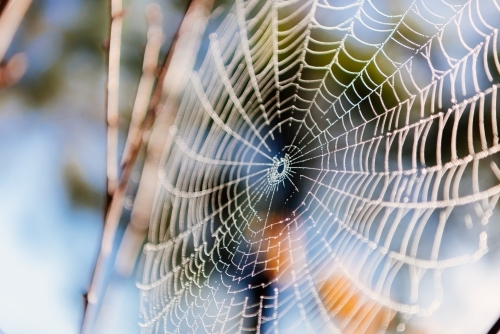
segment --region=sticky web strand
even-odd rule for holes
[[[237,0],[211,35],[203,64],[192,73],[170,134],[174,139],[160,172],[160,186],[145,252],[141,307],[143,333],[221,332],[368,332],[387,329],[397,313],[402,324],[412,315],[431,315],[442,301],[441,277],[443,269],[479,260],[487,251],[488,225],[500,195],[500,170],[497,165],[499,147],[496,111],[500,69],[498,57],[498,28],[500,5],[494,0],[463,1],[454,5],[444,1],[417,0],[390,6],[380,1],[285,1]],[[461,232],[473,247],[452,255],[446,243],[447,237]]]

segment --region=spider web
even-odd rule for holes
[[[497,52],[500,6],[495,0],[447,1],[423,0],[390,2],[386,1],[284,1],[238,0],[211,23],[218,26],[210,35],[206,54],[200,52],[200,64],[190,75],[174,124],[170,129],[172,144],[165,147],[154,211],[145,256],[140,296],[143,333],[327,332],[370,333],[396,329],[400,332],[410,317],[431,315],[444,298],[440,280],[444,269],[480,259],[488,250],[488,224],[500,195],[499,145],[497,111],[500,65]],[[464,247],[450,247],[458,239]]]

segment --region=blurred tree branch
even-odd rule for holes
[[[161,29],[161,16],[158,6],[149,7],[147,14],[150,26],[144,60],[143,71],[135,101],[131,124],[121,165],[121,174],[118,173],[117,164],[118,155],[117,148],[118,118],[119,49],[121,41],[122,9],[120,0],[111,0],[111,19],[109,57],[107,92],[108,96],[107,107],[108,139],[108,174],[108,202],[100,252],[98,258],[88,293],[85,297],[85,309],[82,332],[87,333],[91,332],[96,319],[99,305],[105,290],[105,274],[112,250],[119,221],[121,216],[124,198],[132,171],[145,135],[151,128],[156,118],[156,114],[161,107],[159,103],[165,95],[164,84],[167,79],[167,70],[170,66],[173,55],[177,53],[177,65],[185,65],[185,57],[186,45],[193,46],[193,30],[198,38],[203,33],[205,24],[201,25],[203,29],[200,29],[200,8],[200,3],[213,1],[196,0],[188,4],[185,18],[179,29],[169,50],[157,84],[152,95],[156,73],[159,49],[163,40]],[[196,52],[187,57],[191,66]],[[204,16],[208,17],[209,11],[202,10]],[[178,86],[177,82],[173,86]]]
[[[107,107],[106,109],[107,115],[107,184],[108,196],[112,196],[118,183],[118,136],[119,116],[118,112],[119,102],[119,79],[120,65],[121,43],[123,20],[122,0],[111,0],[111,20],[109,40],[108,61],[108,74],[106,91],[107,95]]]
[[[100,253],[94,270],[94,274],[92,280],[88,293],[84,296],[84,315],[82,333],[90,333],[96,318],[100,292],[102,288],[102,284],[105,266],[103,265],[108,257],[111,250],[107,242],[106,231],[112,226],[109,222],[109,218],[113,213],[117,211],[116,204],[113,206],[113,199],[118,182],[118,127],[119,117],[118,113],[120,57],[123,17],[122,0],[110,0],[110,23],[108,57],[108,74],[106,88],[107,153],[107,182],[106,213],[104,229]]]
[[[0,61],[3,59],[12,40],[25,14],[31,3],[31,0],[3,0],[0,4],[0,29],[1,33],[0,38]]]
[[[161,14],[159,6],[150,7],[147,14],[150,26],[149,31],[149,35],[144,59],[143,74],[140,81],[133,112],[131,127],[127,138],[123,162],[121,166],[120,178],[116,187],[110,188],[110,200],[107,212],[100,252],[96,266],[92,283],[89,290],[88,297],[89,308],[97,305],[102,292],[102,277],[112,250],[117,227],[121,216],[123,201],[131,173],[135,164],[142,134],[141,127],[147,108],[154,82],[160,48],[163,40],[163,35],[161,29]],[[108,164],[113,163],[115,158],[117,159],[117,151],[112,159],[108,160]]]
[[[205,31],[206,26],[213,4],[213,0],[194,0],[189,5],[187,12],[175,39],[172,45],[172,50],[167,58],[157,85],[150,102],[150,108],[143,124],[142,134],[139,139],[143,139],[147,147],[146,157],[131,215],[131,219],[127,227],[117,255],[116,267],[118,272],[127,277],[132,273],[137,256],[140,252],[142,244],[147,235],[158,178],[158,170],[164,147],[170,147],[169,141],[173,140],[168,131],[173,122],[177,113],[179,98],[184,89],[189,75],[196,60],[201,38]],[[136,142],[134,160],[142,142],[140,140]]]
[[[27,64],[26,58],[24,54],[17,54],[7,61],[3,61],[6,53],[19,26],[23,18],[31,3],[31,0],[1,0],[0,3],[0,82],[0,88],[2,87],[9,86],[17,82],[25,72]]]

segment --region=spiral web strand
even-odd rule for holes
[[[444,269],[479,260],[488,250],[488,226],[500,195],[499,145],[497,111],[500,65],[498,57],[500,6],[496,0],[446,1],[425,0],[405,1],[289,1],[237,0],[219,19],[200,66],[192,72],[171,131],[172,144],[165,147],[156,202],[145,252],[141,307],[143,333],[227,333],[250,332],[277,333],[310,332],[375,333],[396,328],[400,331],[411,316],[430,316],[438,307],[444,297],[440,279]],[[468,245],[459,249],[450,246],[454,237]]]

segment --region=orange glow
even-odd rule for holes
[[[369,298],[352,283],[349,278],[340,273],[334,273],[321,282],[316,282],[319,297],[323,304],[324,309],[328,312],[331,318],[340,329],[343,334],[368,334],[383,333],[388,330],[394,330],[398,324],[396,316],[396,312],[384,306]],[[260,250],[265,252],[266,273],[271,281],[277,281],[280,285],[292,281],[294,273],[300,272],[304,267],[305,261],[305,252],[300,241],[294,239],[294,231],[275,216],[274,220],[270,220],[263,232],[264,236]],[[425,331],[407,325],[404,333],[424,334]]]
[[[336,319],[343,329],[342,333],[365,333],[367,334],[376,333],[387,328],[390,321],[394,316],[395,312],[380,305],[373,301],[364,297],[360,291],[356,289],[347,277],[340,275],[333,275],[327,279],[319,289],[319,294],[323,302],[325,309]]]

